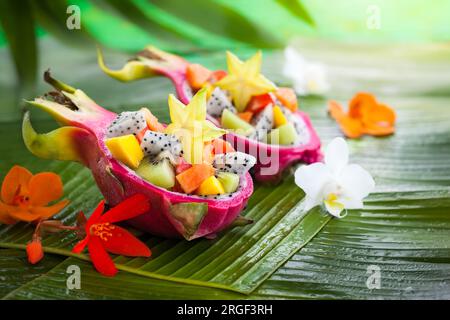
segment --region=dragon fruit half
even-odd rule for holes
[[[254,123],[257,129],[246,136],[229,132],[224,139],[232,144],[236,150],[253,155],[257,158],[257,162],[253,169],[254,176],[256,180],[264,182],[278,179],[283,171],[295,162],[313,163],[321,160],[322,156],[320,150],[320,140],[314,129],[308,116],[303,112],[298,110],[291,112],[284,107],[283,113],[293,124],[301,138],[293,145],[282,145],[265,143],[267,128],[267,121],[273,121],[264,117],[258,117],[261,123]],[[110,76],[118,80],[126,82],[161,75],[167,77],[172,81],[179,99],[184,103],[188,103],[193,96],[193,89],[187,79],[187,70],[190,63],[178,56],[165,52],[154,47],[149,46],[140,52],[120,70],[112,70],[106,67],[100,49],[98,53],[98,61],[102,70]],[[212,92],[208,104],[208,119],[216,125],[220,125],[217,116],[226,109],[235,114],[236,110],[226,97],[226,92],[216,87]]]
[[[90,169],[100,190],[110,205],[114,206],[131,195],[141,193],[148,197],[151,207],[150,212],[128,221],[131,225],[155,235],[172,238],[181,237],[190,240],[201,237],[213,237],[217,232],[234,226],[247,224],[252,221],[239,216],[253,191],[252,179],[248,172],[241,176],[237,191],[217,199],[174,192],[155,186],[144,180],[133,171],[112,157],[104,142],[107,135],[119,134],[113,130],[133,128],[140,129],[142,122],[139,114],[124,114],[120,116],[101,107],[97,104],[82,91],[55,80],[47,71],[43,78],[57,90],[29,102],[29,103],[47,112],[64,126],[45,134],[39,134],[33,129],[28,111],[24,116],[22,130],[25,145],[32,153],[41,158],[63,160],[77,161]],[[179,153],[179,142],[175,140],[170,147]]]

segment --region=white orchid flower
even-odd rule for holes
[[[292,81],[293,87],[297,94],[302,95],[314,94],[321,95],[328,91],[329,87],[327,80],[326,69],[323,64],[308,61],[302,56],[292,47],[287,47],[284,51],[285,61],[284,59],[283,75]]]
[[[298,168],[295,173],[295,183],[305,191],[305,209],[308,210],[316,206],[323,204],[328,212],[332,215],[339,218],[345,217],[346,213],[341,213],[346,209],[358,209],[363,208],[363,199],[369,195],[375,187],[375,183],[371,175],[367,171],[357,164],[348,164],[349,158],[349,151],[347,143],[343,138],[337,137],[326,147],[324,163],[316,163]]]

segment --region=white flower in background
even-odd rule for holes
[[[358,209],[363,208],[363,199],[369,195],[375,187],[375,183],[371,175],[367,171],[357,164],[348,164],[349,158],[349,152],[347,142],[341,137],[335,139],[326,147],[324,163],[316,163],[298,168],[295,173],[295,182],[299,187],[303,189],[306,195],[305,200],[305,209],[308,210],[318,205],[323,204],[328,212],[335,217],[341,218],[346,215],[341,213],[346,209]]]
[[[297,94],[302,95],[314,94],[321,95],[328,91],[329,87],[326,77],[326,67],[322,64],[308,61],[302,56],[292,47],[287,47],[284,51],[285,61],[284,59],[283,75],[291,80],[293,87]]]

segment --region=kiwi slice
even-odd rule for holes
[[[268,143],[274,144],[285,145],[291,145],[295,144],[298,138],[298,135],[292,123],[287,123],[275,129],[271,130],[269,134],[267,135],[267,139]]]
[[[247,136],[249,135],[255,130],[253,126],[247,122],[242,119],[238,116],[227,109],[225,109],[222,114],[221,119],[221,123],[224,128],[232,130],[239,134]]]
[[[236,191],[239,185],[240,180],[239,175],[233,173],[225,172],[220,172],[217,174],[217,178],[223,186],[225,193],[232,193]]]
[[[137,174],[147,181],[157,186],[167,189],[172,188],[175,184],[175,172],[173,167],[169,160],[165,158],[161,159],[152,160],[146,156],[141,162],[139,166],[136,171]]]

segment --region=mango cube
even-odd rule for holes
[[[288,123],[288,122],[280,107],[276,105],[276,106],[273,107],[273,111],[274,123],[275,127],[277,128],[283,125]]]
[[[126,135],[108,139],[105,141],[106,145],[112,154],[115,159],[120,161],[129,167],[133,169],[137,169],[141,161],[144,157],[143,152],[137,139],[134,135]]]
[[[224,194],[225,192],[224,188],[219,180],[214,176],[210,176],[210,177],[203,181],[201,185],[199,187],[196,192],[199,195],[213,195]]]

